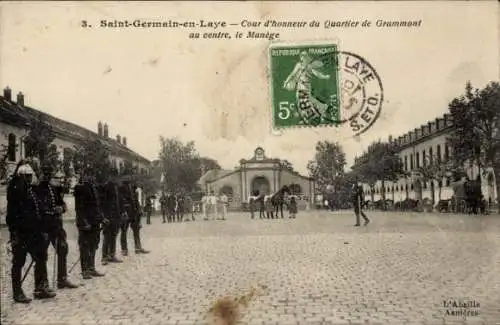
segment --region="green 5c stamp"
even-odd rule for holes
[[[339,50],[337,45],[333,44],[295,45],[289,45],[277,44],[270,47],[270,69],[273,129],[283,129],[301,126],[341,126],[348,127],[355,137],[366,131],[373,125],[380,115],[383,99],[383,88],[380,78],[374,68],[360,56],[356,54]]]
[[[303,125],[313,126],[328,125],[337,125],[340,120],[339,103],[340,99],[338,69],[338,53],[337,44],[329,45],[277,45],[270,48],[271,95],[272,100],[274,127],[278,129]]]

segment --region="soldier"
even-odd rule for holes
[[[356,222],[355,226],[357,227],[360,226],[360,215],[363,217],[365,226],[369,224],[370,221],[362,210],[363,200],[363,191],[362,186],[358,185],[358,181],[357,181],[353,184],[352,188],[352,192],[351,197],[354,210],[356,217]]]
[[[146,199],[144,210],[144,211],[146,214],[146,220],[147,224],[151,224],[151,216],[153,212],[153,202],[152,204],[153,197],[151,196],[147,196]]]
[[[136,254],[146,254],[150,252],[142,248],[140,237],[140,229],[142,226],[140,221],[142,214],[137,196],[135,190],[132,185],[129,181],[124,181],[121,187],[121,195],[123,196],[124,204],[124,208],[126,212],[128,217],[126,221],[122,224],[121,233],[121,243],[122,255],[127,256],[128,254],[127,236],[128,228],[132,228],[134,240]]]
[[[167,193],[166,205],[167,209],[167,218],[169,223],[174,222],[175,222],[175,215],[176,199],[175,197],[171,192]]]
[[[105,275],[96,270],[95,265],[95,257],[100,239],[101,225],[105,220],[101,209],[99,193],[92,177],[88,174],[88,170],[82,172],[82,177],[79,184],[76,185],[74,190],[76,214],[76,222],[78,230],[78,241],[80,253],[80,259],[82,275],[84,279],[90,279],[93,277],[100,277]]]
[[[177,222],[183,222],[185,204],[184,203],[184,198],[182,194],[178,194],[175,198],[176,202],[175,209],[177,217]]]
[[[110,222],[104,226],[103,233],[102,260],[102,264],[105,265],[109,263],[119,263],[123,262],[116,257],[116,242],[121,223],[126,220],[126,215],[124,208],[122,197],[120,195],[118,186],[115,181],[108,181],[104,188],[104,193],[103,210],[106,217]]]
[[[71,282],[67,279],[67,260],[68,250],[67,235],[63,227],[62,214],[66,212],[67,208],[63,198],[63,187],[59,184],[50,184],[53,179],[53,167],[49,164],[42,165],[42,176],[39,184],[36,188],[36,192],[39,204],[44,230],[48,235],[48,240],[44,249],[44,254],[48,254],[48,248],[50,243],[55,248],[57,256],[57,287],[60,289],[67,288],[71,289],[79,287]],[[48,280],[46,277],[46,287],[48,287]]]
[[[26,296],[22,289],[22,270],[26,260],[26,256],[29,252],[31,256],[35,271],[35,288],[34,295],[35,299],[40,299],[53,298],[57,295],[47,287],[44,280],[47,278],[47,256],[43,252],[48,236],[43,231],[43,227],[37,199],[35,194],[31,185],[34,172],[32,168],[22,160],[17,166],[12,179],[9,183],[7,193],[7,213],[6,222],[9,230],[12,255],[12,263],[11,274],[12,280],[13,298],[16,303],[30,303],[31,299]]]
[[[163,191],[162,194],[159,201],[160,201],[160,205],[161,209],[163,223],[166,223],[167,209],[167,197]]]
[[[226,220],[227,214],[227,207],[229,203],[229,199],[223,192],[219,199],[221,204],[222,214],[222,220]]]

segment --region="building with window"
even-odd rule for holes
[[[255,191],[262,193],[271,194],[277,191],[285,185],[289,186],[293,194],[299,196],[299,200],[298,205],[304,207],[307,201],[314,197],[314,191],[315,185],[313,179],[300,174],[283,166],[280,159],[267,158],[263,148],[259,147],[254,150],[254,156],[249,160],[244,159],[240,160],[240,166],[232,170],[210,170],[204,173],[198,183],[204,192],[219,194],[225,193],[230,199],[232,207],[240,207],[242,203],[248,202],[250,195]]]
[[[425,181],[419,173],[418,169],[432,163],[448,160],[451,156],[451,149],[447,143],[447,137],[449,136],[452,125],[452,121],[449,113],[444,115],[396,138],[389,137],[389,141],[395,144],[404,169],[410,176],[401,178],[395,182],[385,182],[385,188],[382,187],[382,182],[378,181],[372,190],[368,184],[363,184],[366,201],[377,201],[381,199],[384,190],[386,199],[400,202],[406,199],[423,200],[427,199],[431,201],[437,202],[441,199],[445,200],[451,198],[453,194],[450,177],[444,177],[439,180]],[[475,179],[479,176],[482,181],[482,191],[486,201],[495,202],[497,195],[495,185],[495,176],[492,170],[480,171],[478,167],[466,165],[464,169],[470,179]]]
[[[0,159],[4,157],[6,164],[0,178],[6,179],[13,171],[18,161],[25,158],[27,150],[24,139],[29,132],[29,122],[40,117],[53,128],[56,137],[52,147],[57,153],[62,161],[70,156],[76,145],[80,144],[83,140],[94,139],[99,140],[110,149],[112,163],[120,170],[128,166],[135,167],[141,174],[148,174],[150,169],[150,161],[132,150],[127,145],[127,138],[116,135],[115,139],[111,138],[109,127],[106,123],[97,122],[97,133],[72,123],[60,119],[24,104],[24,96],[20,91],[17,95],[17,100],[13,101],[11,88],[6,87],[0,97]],[[72,161],[69,161],[69,169],[73,168]],[[75,177],[73,183],[77,182]]]

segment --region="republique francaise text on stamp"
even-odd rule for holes
[[[270,70],[273,129],[282,129],[300,126],[338,126],[345,125],[349,127],[355,136],[363,133],[371,127],[380,115],[383,99],[383,88],[380,78],[374,68],[360,56],[349,52],[339,51],[337,44],[286,45],[280,43],[270,46]]]

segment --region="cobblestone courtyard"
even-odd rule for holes
[[[479,217],[429,214],[370,213],[373,221],[368,227],[354,228],[351,212],[316,212],[301,213],[296,220],[250,220],[247,214],[231,214],[227,221],[200,221],[177,224],[162,224],[159,218],[153,218],[153,224],[143,226],[144,247],[153,251],[148,255],[129,255],[123,263],[97,267],[107,273],[106,277],[89,280],[79,289],[58,291],[58,296],[53,301],[34,301],[27,306],[12,303],[10,281],[10,262],[5,250],[6,230],[2,229],[2,265],[1,298],[2,324],[166,324],[206,324],[207,311],[217,298],[226,295],[236,296],[246,293],[252,286],[261,285],[266,287],[265,293],[251,301],[244,313],[243,324],[395,324],[500,324],[500,216]],[[472,299],[481,305],[468,311],[477,311],[480,315],[466,318],[445,314],[461,310],[443,307],[443,300]],[[69,264],[78,258],[74,223],[66,223],[70,247]],[[30,273],[24,286],[25,292],[31,296],[34,278]],[[71,280],[83,283],[77,266],[70,276]],[[52,275],[54,253],[50,247],[49,271]],[[130,234],[129,245],[133,242]]]

